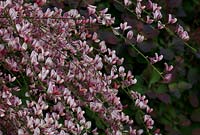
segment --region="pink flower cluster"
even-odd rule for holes
[[[109,135],[121,135],[125,133],[133,135],[142,134],[143,130],[135,128],[132,118],[124,113],[120,97],[117,95],[120,90],[136,83],[136,80],[130,71],[126,72],[122,65],[123,59],[116,56],[116,52],[106,47],[105,42],[100,40],[97,34],[91,27],[98,24],[109,26],[114,23],[114,19],[111,15],[107,13],[107,9],[97,12],[95,6],[89,5],[88,10],[89,17],[84,17],[75,9],[65,12],[57,8],[53,10],[48,9],[44,12],[40,6],[45,4],[46,0],[36,0],[34,4],[26,3],[22,0],[7,0],[0,3],[0,42],[0,115],[1,119],[0,123],[1,131],[6,134],[10,134],[27,135],[31,134],[38,135],[43,134],[54,135],[83,134],[98,134],[99,130],[91,120],[85,116],[86,110],[90,110],[107,125],[105,131]],[[147,113],[152,111],[147,104],[148,100],[146,100],[138,94],[135,106],[139,106],[142,109],[146,109]],[[144,115],[144,122],[149,130],[153,125],[153,121],[148,115]],[[125,23],[120,25],[121,29],[125,30],[131,28]],[[144,38],[139,34],[137,39],[140,43]],[[130,31],[127,37],[131,37]]]
[[[168,83],[171,81],[172,77],[172,71],[174,67],[171,65],[170,66],[165,62],[164,64],[165,68],[163,74],[164,74],[163,78],[163,82]],[[163,55],[158,55],[156,52],[154,57],[149,57],[149,59],[152,65],[153,64],[154,64],[158,62],[162,61],[163,57]]]
[[[157,23],[157,28],[160,29],[166,28],[166,25],[175,24],[177,22],[177,18],[173,17],[172,14],[168,14],[168,22],[165,23],[162,19],[163,17],[161,10],[163,8],[156,3],[151,1],[153,0],[147,0],[149,1],[145,2],[142,0],[137,0],[135,8],[135,11],[134,11],[138,19],[144,21],[144,19],[147,24],[152,24],[153,22]],[[189,36],[187,32],[187,31],[184,30],[182,26],[178,25],[175,31],[180,38],[187,41],[188,39],[189,41]],[[123,4],[127,7],[133,6],[134,4],[129,0],[124,0]],[[146,12],[149,12],[149,14],[146,14]],[[144,15],[142,14],[143,12],[144,14]],[[130,9],[131,11],[131,8]]]

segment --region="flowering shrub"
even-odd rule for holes
[[[5,134],[17,134],[21,135],[28,134],[32,134],[36,135],[43,134],[58,134],[62,135],[69,134],[108,134],[119,135],[124,134],[139,135],[144,133],[148,134],[153,133],[158,135],[160,131],[153,129],[154,121],[149,114],[154,110],[149,107],[147,97],[129,88],[137,82],[130,70],[125,70],[122,64],[124,60],[116,55],[116,51],[109,49],[104,41],[100,39],[97,30],[104,27],[112,30],[114,34],[123,39],[144,58],[157,73],[162,76],[164,82],[170,82],[171,76],[172,66],[165,63],[165,69],[162,74],[155,68],[154,64],[162,60],[163,56],[155,53],[155,57],[149,56],[145,56],[133,45],[141,43],[145,40],[145,36],[133,30],[131,26],[126,22],[120,23],[118,27],[114,27],[115,18],[110,15],[107,8],[102,10],[96,11],[96,6],[88,5],[87,10],[88,12],[82,15],[75,8],[65,12],[60,9],[56,8],[43,11],[41,6],[45,4],[47,0],[36,0],[33,4],[20,0],[7,0],[0,3],[0,38],[1,42],[0,47],[0,94],[1,98],[0,113],[1,120],[0,122],[1,132]],[[155,21],[159,30],[165,28],[165,24],[161,22],[162,15],[160,11],[161,7],[150,1],[147,2],[148,6],[143,6],[141,1],[138,0],[135,9],[136,17],[142,20],[142,13],[145,8],[151,12],[153,16],[146,16],[146,23],[151,24]],[[189,36],[182,26],[178,25],[175,31],[182,40],[188,40]],[[168,24],[174,24],[178,20],[170,14],[168,16]],[[124,0],[124,5],[128,7],[134,6],[131,1]],[[124,95],[132,102],[127,105],[122,99]],[[127,108],[133,110],[132,114],[126,112]],[[135,119],[139,120],[142,124],[134,123]],[[133,114],[138,111],[137,115]]]

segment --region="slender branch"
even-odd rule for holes
[[[135,16],[137,15],[132,11],[132,10],[125,6],[120,2],[117,0],[112,0],[114,1],[120,5],[129,12]],[[171,29],[166,26],[168,24],[165,24],[165,29],[168,33],[172,34],[173,32],[173,36],[175,36],[179,38],[181,38],[177,36]],[[189,48],[195,53],[198,51],[196,50],[198,49],[194,48],[186,42],[183,40],[184,45],[185,45]],[[145,23],[147,22],[142,18],[140,18],[140,19],[136,17],[138,21],[139,20]],[[151,16],[152,16],[148,11],[144,10],[143,10],[145,13]],[[156,28],[151,25],[150,27],[154,29]]]
[[[152,64],[151,63],[147,57],[137,48],[134,44],[128,41],[128,44],[131,45],[131,46],[138,54],[142,56],[153,69],[154,70],[160,75],[163,80],[164,78],[164,77],[160,71]],[[127,40],[122,34],[118,33],[121,38],[126,41]],[[113,27],[110,28],[115,29]]]

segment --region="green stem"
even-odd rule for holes
[[[160,75],[163,80],[164,78],[164,77],[160,71],[152,64],[151,63],[145,55],[132,43],[128,42],[129,46],[130,44],[131,46],[137,53],[143,57],[146,61],[153,69],[154,70]],[[119,33],[119,35],[123,40],[127,40],[123,35]],[[111,29],[114,29],[112,26]]]

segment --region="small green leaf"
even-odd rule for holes
[[[149,83],[149,87],[153,84],[159,81],[160,79],[160,75],[154,70],[152,70],[151,74],[150,72],[151,75]]]
[[[187,82],[182,81],[178,83],[178,88],[181,90],[186,90],[192,88],[192,85],[191,84]]]
[[[140,94],[144,94],[146,89],[142,78],[140,77],[142,76],[136,76],[135,78],[137,79],[137,83],[131,87],[134,91],[135,89],[136,91],[142,93]]]
[[[166,90],[168,90],[166,85],[164,84],[160,84],[159,87],[154,91],[157,93],[164,93],[168,91]]]
[[[159,73],[154,69],[153,69],[151,65],[147,65],[149,66],[144,70],[143,75],[145,80],[149,82],[148,88],[149,87],[150,88],[152,84],[154,84],[159,81],[161,77]]]
[[[177,91],[178,90],[178,86],[177,83],[172,83],[168,85],[170,91],[173,92]]]
[[[140,126],[143,122],[143,117],[140,111],[137,111],[135,116],[136,124],[137,122]]]

